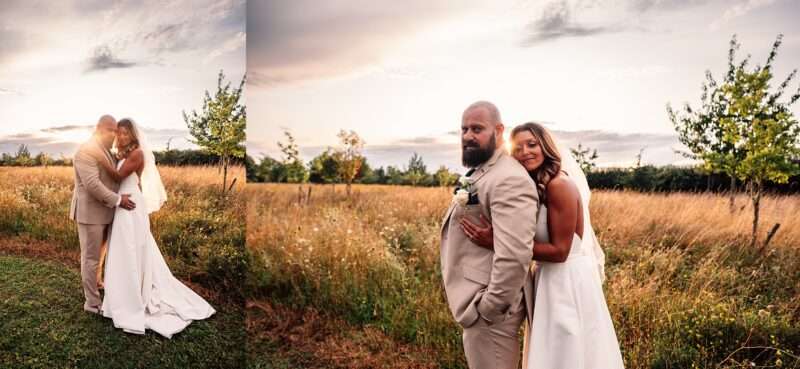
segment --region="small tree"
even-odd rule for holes
[[[745,64],[736,70],[733,81],[722,86],[722,91],[731,103],[729,109],[731,117],[723,119],[726,133],[725,139],[742,147],[744,156],[737,166],[738,178],[746,183],[753,207],[753,218],[751,246],[756,245],[759,220],[760,203],[765,182],[786,183],[792,175],[800,174],[800,167],[795,160],[800,157],[800,125],[791,112],[790,106],[800,99],[800,90],[786,102],[779,101],[788,85],[797,73],[796,69],[783,81],[776,92],[770,93],[770,82],[772,78],[772,65],[783,37],[779,35],[774,43],[766,63],[763,67],[757,66],[751,71],[745,70]]]
[[[593,150],[588,147],[583,147],[581,143],[579,143],[577,148],[571,148],[570,150],[572,154],[578,163],[584,173],[588,175],[596,166],[595,160],[598,158],[597,150],[595,149]]]
[[[725,138],[729,133],[724,120],[733,118],[730,111],[731,102],[709,70],[706,70],[706,81],[702,84],[701,105],[699,109],[693,109],[688,103],[684,104],[683,111],[677,114],[668,103],[667,108],[668,115],[679,136],[679,141],[688,148],[688,152],[678,151],[682,156],[695,160],[702,160],[704,171],[710,173],[722,173],[730,177],[729,208],[732,214],[735,210],[735,198],[737,191],[738,164],[743,160],[745,154],[741,146]],[[737,65],[735,59],[736,52],[739,47],[735,36],[731,39],[728,55],[728,70],[722,84],[729,84],[733,83],[737,70],[745,67],[749,61],[749,56]]]
[[[770,93],[770,82],[773,76],[772,65],[782,40],[782,35],[778,35],[765,64],[748,70],[749,56],[737,64],[735,60],[735,51],[740,47],[735,36],[731,39],[729,54],[729,70],[724,83],[718,87],[707,72],[708,86],[704,85],[703,102],[703,112],[695,114],[687,105],[686,114],[678,120],[670,108],[669,112],[681,136],[687,138],[685,144],[710,167],[722,171],[731,176],[733,182],[737,178],[745,182],[753,205],[753,218],[751,246],[757,243],[760,203],[765,182],[786,183],[790,176],[800,173],[800,167],[796,161],[800,154],[800,125],[791,112],[790,106],[800,99],[800,89],[785,102],[779,101],[786,88],[796,75],[796,69],[782,82],[774,93]],[[710,101],[708,95],[709,88],[711,92]]]
[[[206,90],[201,113],[194,111],[188,116],[184,110],[183,117],[193,138],[192,142],[206,151],[218,156],[223,170],[223,182],[222,189],[223,195],[227,190],[227,178],[228,168],[233,158],[243,158],[245,154],[245,148],[246,108],[240,101],[245,83],[244,75],[237,88],[232,88],[229,82],[225,84],[223,71],[219,72],[217,90],[213,97]]]
[[[31,156],[30,152],[27,145],[21,144],[18,148],[17,152],[14,158],[14,165],[19,166],[34,166],[34,160]]]
[[[351,186],[359,172],[364,158],[361,152],[365,143],[358,135],[355,131],[349,131],[341,130],[338,134],[342,147],[336,151],[339,162],[339,172],[343,181],[346,183],[346,192],[349,197],[351,194]]]
[[[46,168],[49,166],[52,160],[48,154],[42,151],[35,157],[35,161],[36,165],[42,166]]]
[[[406,172],[406,177],[408,178],[408,182],[413,186],[417,186],[427,175],[427,168],[423,161],[422,157],[415,152],[409,160],[409,163]]]
[[[455,174],[451,173],[445,165],[441,165],[435,173],[434,176],[438,185],[442,187],[448,187],[454,184],[459,177]]]
[[[284,155],[282,166],[284,180],[289,183],[303,183],[308,182],[309,174],[299,155],[299,148],[294,138],[288,130],[284,130],[284,134],[287,139],[287,143],[278,142],[278,145]]]

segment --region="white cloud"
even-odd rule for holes
[[[222,44],[219,48],[215,49],[208,54],[203,60],[203,64],[207,64],[212,60],[224,54],[238,50],[246,46],[246,32],[238,32]]]
[[[724,24],[729,22],[734,19],[744,16],[754,10],[768,6],[776,2],[774,0],[744,0],[731,6],[725,11],[720,19],[716,20],[710,24],[710,28],[713,30],[717,29]]]

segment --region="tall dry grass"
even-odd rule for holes
[[[168,200],[161,210],[151,215],[151,230],[172,270],[177,275],[205,282],[221,291],[240,288],[246,270],[244,200],[243,193],[245,172],[241,166],[231,170],[239,185],[228,197],[220,197],[221,175],[216,167],[158,167],[168,193]],[[72,167],[35,167],[29,168],[11,167],[0,167],[0,236],[35,241],[30,243],[32,248],[44,242],[60,250],[77,251],[79,247],[76,224],[68,218],[74,183]]]
[[[628,368],[752,367],[757,366],[800,367],[800,255],[797,213],[800,197],[768,197],[762,203],[763,232],[776,221],[782,225],[768,249],[763,252],[749,248],[750,208],[730,215],[726,197],[702,194],[647,194],[627,192],[595,192],[591,205],[593,222],[607,255],[606,295]],[[382,186],[356,186],[353,198],[346,198],[343,187],[312,186],[310,199],[305,185],[300,192],[297,185],[255,184],[247,185],[247,244],[252,260],[248,283],[251,299],[270,301],[297,308],[314,307],[356,324],[377,328],[399,341],[437,352],[433,360],[442,367],[465,368],[459,330],[447,308],[441,282],[439,263],[439,225],[451,196],[447,189]]]

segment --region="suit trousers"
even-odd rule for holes
[[[83,224],[79,223],[78,227],[81,255],[81,274],[85,300],[84,308],[93,309],[99,309],[102,303],[97,285],[97,270],[99,262],[102,244],[105,242],[109,225],[105,224]]]
[[[503,321],[490,325],[480,317],[473,325],[463,330],[463,344],[468,365],[470,369],[517,369],[520,357],[520,348],[519,331],[526,314],[524,300],[518,310]]]

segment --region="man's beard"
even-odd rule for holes
[[[496,142],[495,138],[496,133],[493,132],[492,136],[485,148],[480,147],[478,143],[474,142],[466,143],[462,141],[462,163],[465,167],[472,168],[476,167],[484,163],[490,159],[496,150]],[[469,150],[466,148],[472,148]]]

